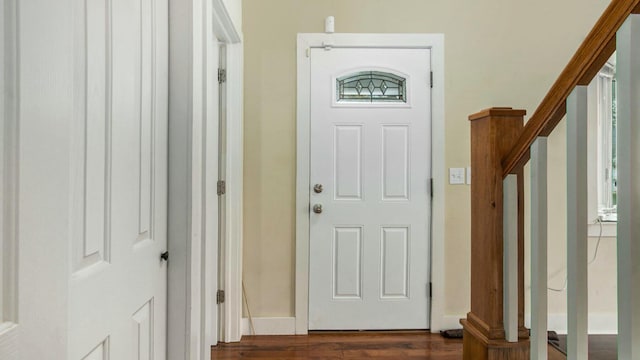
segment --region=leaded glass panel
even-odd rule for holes
[[[406,103],[406,79],[391,73],[376,71],[362,71],[337,78],[336,82],[337,102],[401,102]]]

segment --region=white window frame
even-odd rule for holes
[[[607,190],[612,188],[611,180],[612,166],[612,151],[611,147],[612,135],[612,114],[611,109],[613,81],[615,72],[615,54],[596,75],[588,88],[588,144],[589,158],[596,160],[588,163],[589,189],[588,210],[589,228],[589,237],[615,237],[617,220],[616,209],[613,205],[612,192]]]

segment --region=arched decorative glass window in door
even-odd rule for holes
[[[391,73],[378,71],[359,71],[336,79],[336,96],[337,102],[388,102],[407,103],[406,90],[406,79],[400,76]]]

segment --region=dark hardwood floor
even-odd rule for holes
[[[617,360],[617,335],[589,335],[589,360]],[[559,335],[560,342],[559,343],[559,348],[564,352],[566,352],[566,335]]]
[[[244,359],[263,360],[272,359],[283,360],[306,359],[322,360],[343,359],[371,359],[382,360],[412,359],[457,360],[462,359],[462,340],[444,338],[439,334],[433,334],[423,331],[389,331],[387,332],[316,332],[306,336],[244,336],[239,343],[220,344],[212,348],[211,359]],[[596,335],[589,338],[589,360],[617,360],[615,336],[600,336]],[[567,359],[561,352],[550,346],[549,360]],[[560,348],[566,349],[566,336],[560,335]]]
[[[377,360],[386,359],[415,359],[458,360],[462,358],[462,340],[446,339],[439,335],[421,331],[409,332],[327,332],[315,333],[305,336],[244,336],[240,343],[221,344],[213,348],[211,359],[279,359],[283,360],[302,359],[364,359],[373,358]]]

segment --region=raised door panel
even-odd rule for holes
[[[75,196],[73,256],[73,270],[78,272],[100,263],[110,261],[110,231],[111,139],[111,31],[110,0],[80,1],[79,9],[84,15],[76,18],[77,26],[81,30],[76,33],[75,92],[76,97],[74,122],[75,128],[75,160],[76,178],[80,179]]]
[[[380,285],[380,297],[383,299],[399,299],[408,298],[410,264],[409,263],[409,243],[409,227],[383,227],[381,231],[381,253],[380,266],[381,270]]]
[[[334,137],[333,141],[334,147],[333,151],[334,157],[334,178],[335,200],[361,200],[363,196],[362,171],[363,162],[362,139],[362,125],[336,125],[334,129]]]
[[[113,56],[113,25],[112,0],[83,0],[74,2],[74,20],[73,107],[71,155],[72,182],[71,215],[72,232],[71,245],[71,258],[72,264],[69,297],[70,340],[69,359],[104,359],[109,357],[109,349],[112,338],[111,321],[116,317],[112,307],[104,304],[115,301],[112,257],[113,253],[112,238],[113,229],[112,204],[113,174],[112,170],[113,148]]]
[[[133,348],[132,360],[150,360],[154,359],[153,355],[154,351],[154,328],[153,324],[154,314],[154,307],[153,298],[135,312],[132,317],[134,329],[133,333],[135,346]]]
[[[410,161],[409,156],[409,132],[410,130],[409,125],[382,125],[382,200],[388,201],[409,200]]]
[[[334,247],[333,266],[333,299],[360,299],[362,292],[362,263],[363,241],[363,227],[337,227],[334,230],[333,249]]]
[[[137,240],[153,239],[153,203],[154,185],[153,187],[155,136],[156,101],[155,52],[154,41],[156,37],[154,26],[154,0],[139,0],[140,13],[139,24],[139,65],[137,70],[136,89],[139,95],[137,103],[137,118],[139,129],[139,144],[138,148],[139,170],[139,197],[138,214],[139,232]]]
[[[93,349],[85,356],[81,360],[110,360],[111,358],[109,355],[109,339],[107,338],[97,346]]]
[[[11,331],[7,331],[5,328],[1,333],[0,338],[0,358],[4,360],[21,360],[18,344],[19,338],[18,333],[15,329]]]

